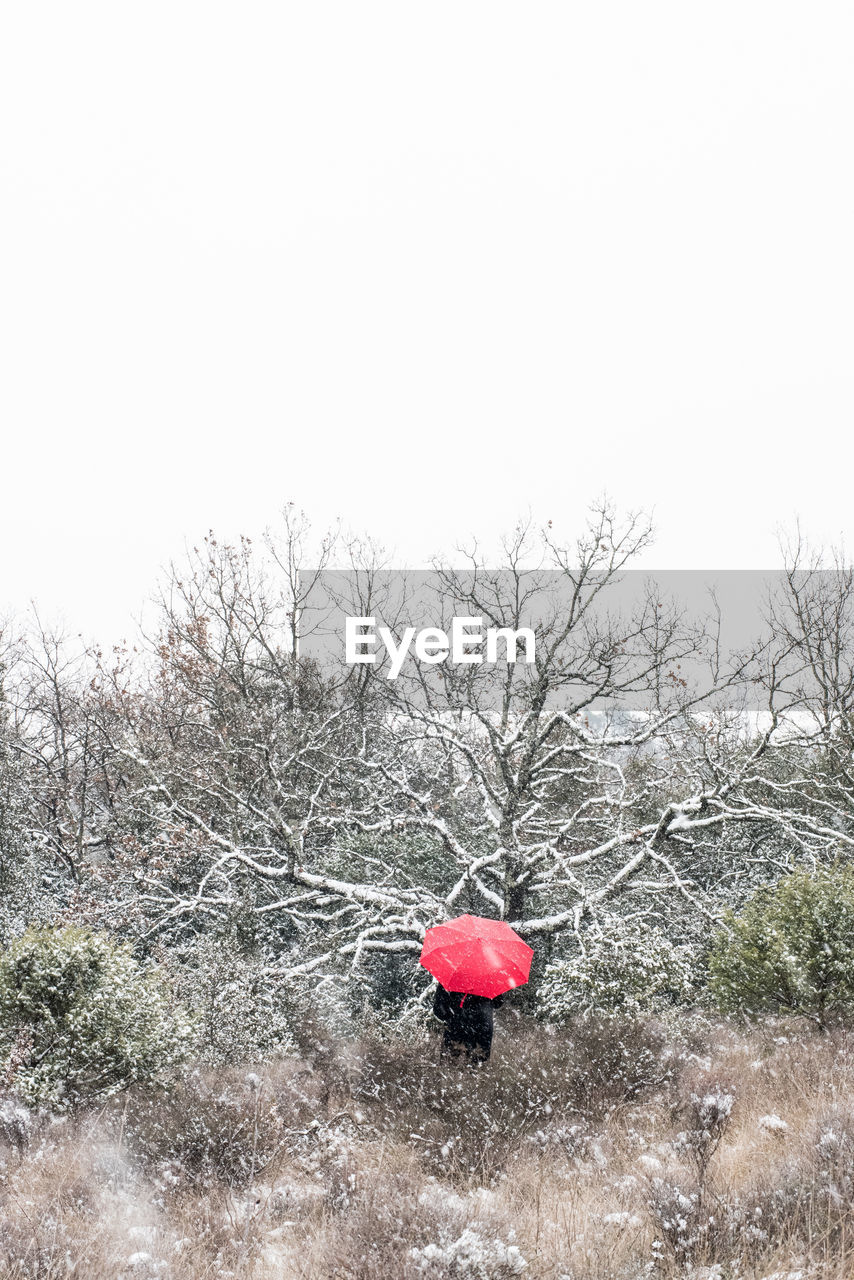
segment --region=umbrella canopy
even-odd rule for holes
[[[533,951],[507,923],[466,914],[427,930],[419,962],[448,990],[492,998],[527,982]]]

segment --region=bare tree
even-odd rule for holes
[[[294,660],[293,623],[309,597],[295,597],[303,572],[291,530],[275,559],[287,572],[272,578],[248,545],[223,547],[210,537],[185,572],[174,571],[162,599],[164,627],[157,641],[158,667],[148,688],[112,698],[121,713],[102,728],[131,778],[126,807],[142,830],[140,886],[157,928],[244,907],[280,930],[295,969],[312,970],[348,957],[353,965],[372,951],[416,950],[427,924],[464,909],[507,918],[528,938],[576,930],[603,903],[628,894],[641,911],[675,893],[699,911],[708,909],[692,866],[698,849],[722,829],[771,821],[771,807],[750,799],[748,783],[770,740],[748,743],[738,711],[730,705],[755,671],[755,651],[728,664],[718,646],[715,624],[693,622],[649,587],[641,603],[624,615],[608,611],[607,598],[621,571],[649,542],[650,526],[638,516],[620,525],[604,503],[572,548],[522,523],[505,545],[505,565],[488,570],[475,548],[464,567],[435,566],[437,617],[475,614],[496,628],[514,630],[535,618],[536,661],[502,666],[416,667],[391,683],[380,672],[327,678],[306,659]],[[353,580],[360,610],[379,600],[374,558],[363,554]]]
[[[489,570],[474,548],[464,569],[436,565],[437,617],[472,616],[513,633],[535,618],[536,662],[416,669],[392,682],[372,667],[385,698],[384,744],[361,758],[366,778],[362,802],[332,823],[353,826],[379,840],[411,829],[431,833],[446,876],[441,906],[446,913],[460,907],[509,919],[526,938],[579,928],[584,915],[621,893],[651,896],[675,892],[695,902],[691,864],[695,841],[717,827],[761,819],[739,790],[749,764],[766,745],[746,746],[742,719],[727,708],[754,670],[756,651],[727,664],[719,651],[716,626],[689,621],[651,588],[629,615],[613,616],[604,604],[621,571],[650,542],[649,524],[634,515],[620,526],[605,503],[595,510],[585,532],[571,549],[558,544],[549,527],[538,534],[525,522],[504,545],[505,564]],[[388,931],[377,921],[370,938],[383,947]]]
[[[724,885],[736,887],[850,843],[851,575],[840,569],[832,579],[795,559],[768,611],[771,633],[738,655],[723,652],[715,600],[706,619],[690,618],[650,582],[634,604],[617,608],[622,571],[650,544],[650,524],[632,514],[622,523],[603,502],[572,545],[526,520],[506,539],[498,568],[474,545],[433,569],[431,615],[440,626],[469,615],[506,634],[532,628],[535,660],[475,665],[409,663],[392,681],[380,667],[325,668],[298,647],[298,634],[317,624],[316,596],[337,554],[348,569],[349,611],[382,614],[396,635],[405,627],[410,600],[405,579],[391,583],[382,553],[369,544],[326,537],[314,548],[308,523],[289,508],[279,535],[227,547],[211,535],[162,584],[159,627],[138,647],[97,654],[94,675],[43,630],[17,680],[16,749],[31,769],[31,824],[71,877],[100,895],[109,924],[169,938],[240,915],[266,939],[279,967],[295,976],[355,969],[373,953],[415,952],[428,924],[464,910],[508,919],[524,936],[547,943],[569,933],[583,946],[585,925],[604,906],[630,914],[665,914],[679,905],[693,920],[714,917]]]
[[[760,678],[774,750],[787,766],[757,784],[793,835],[801,852],[816,857],[854,850],[854,627],[854,570],[846,563],[844,549],[831,549],[829,553],[810,548],[799,528],[783,545],[784,567],[779,587],[768,597],[767,618],[772,641]]]

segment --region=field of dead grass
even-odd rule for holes
[[[497,1032],[492,1061],[480,1071],[439,1064],[433,1037],[406,1043],[315,1039],[302,1056],[241,1070],[191,1070],[162,1091],[135,1090],[103,1107],[65,1118],[28,1113],[8,1097],[0,1101],[0,1276],[99,1280],[214,1277],[373,1280],[547,1278],[551,1280],[675,1280],[849,1280],[854,1273],[854,1041],[844,1030],[820,1036],[801,1024],[770,1022],[751,1030],[694,1017],[676,1026],[589,1024],[557,1032],[508,1016]]]

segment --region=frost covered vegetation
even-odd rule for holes
[[[840,1276],[851,1274],[854,1121],[846,1029],[854,1016],[854,573],[795,544],[754,644],[726,653],[720,617],[690,618],[652,587],[628,614],[608,607],[610,587],[651,540],[648,525],[600,506],[575,542],[521,525],[508,541],[501,573],[470,558],[466,570],[436,565],[436,617],[480,616],[496,627],[535,626],[536,663],[406,669],[392,682],[377,667],[317,665],[303,651],[316,568],[348,561],[351,615],[387,612],[381,556],[367,543],[319,541],[291,508],[264,547],[221,545],[212,535],[162,582],[153,625],[126,647],[79,647],[33,618],[4,628],[0,645],[0,1092],[3,1140],[1,1262],[9,1276],[183,1275],[672,1277]],[[494,1058],[479,1075],[440,1066],[427,1026],[433,988],[417,960],[426,927],[464,912],[507,919],[535,951],[530,981],[500,1011]]]
[[[610,609],[609,593],[652,536],[640,516],[621,522],[603,506],[573,543],[522,525],[507,542],[504,566],[491,571],[472,555],[465,570],[436,564],[434,616],[479,616],[513,630],[529,624],[537,636],[535,663],[430,667],[412,663],[393,681],[379,667],[312,662],[296,644],[317,624],[311,605],[316,568],[350,557],[347,612],[387,614],[380,556],[366,544],[309,543],[307,526],[288,508],[281,533],[262,548],[222,545],[212,536],[167,574],[147,633],[111,651],[77,647],[34,620],[5,628],[0,645],[0,938],[5,943],[31,923],[91,923],[178,971],[202,993],[213,955],[243,957],[228,984],[246,982],[252,966],[255,996],[300,988],[334,1000],[345,985],[352,1005],[422,1017],[428,994],[415,962],[426,926],[465,911],[509,920],[536,952],[532,994],[549,963],[567,962],[577,982],[600,985],[590,954],[600,939],[626,956],[639,929],[680,983],[727,907],[741,908],[753,889],[801,865],[812,867],[850,858],[854,845],[854,788],[851,777],[854,574],[795,546],[776,594],[765,603],[765,631],[740,652],[726,652],[712,600],[707,617],[691,617],[652,587],[631,609]]]
[[[148,1080],[186,1057],[193,1023],[152,974],[142,971],[127,947],[114,944],[106,935],[75,927],[30,929],[0,954],[0,1047],[4,1052],[6,1081],[18,1099],[63,1110],[117,1093],[138,1080]]]
[[[770,1021],[751,1031],[695,1016],[668,1030],[653,1023],[588,1022],[545,1033],[520,1014],[502,1022],[489,1071],[471,1074],[437,1064],[434,1041],[307,1038],[300,1052],[258,1069],[198,1068],[184,1073],[165,1091],[139,1087],[79,1114],[58,1117],[4,1104],[0,1116],[2,1138],[0,1274],[12,1277],[292,1277],[408,1280],[435,1277],[627,1280],[650,1276],[845,1280],[854,1266],[854,1045],[842,1029],[821,1033],[803,1023]]]

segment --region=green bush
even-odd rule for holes
[[[81,927],[29,929],[0,956],[0,1064],[7,1086],[24,1101],[63,1110],[88,1100],[114,1094],[133,1082],[150,1080],[185,1056],[194,1031],[190,1020],[175,1005],[159,971],[141,967],[127,947],[116,944],[109,936]]]
[[[829,1022],[843,1020],[854,1014],[854,869],[839,864],[814,871],[802,869],[756,891],[737,917],[730,912],[725,919],[726,927],[714,940],[709,963],[709,988],[720,1009],[753,1017],[763,1012],[789,1012],[810,1017],[824,1028]]]
[[[604,1016],[637,1017],[660,1010],[687,997],[691,986],[691,956],[688,948],[676,945],[657,927],[607,914],[600,922],[601,931],[584,935],[584,951],[579,950],[569,957],[555,960],[546,967],[538,994],[539,1013],[552,1023],[571,1022],[580,1016]]]

